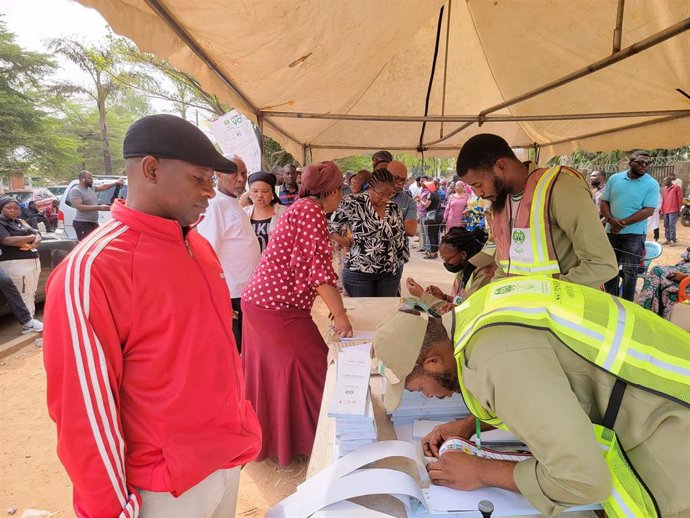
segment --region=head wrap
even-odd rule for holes
[[[277,179],[274,174],[261,171],[250,174],[248,178],[248,187],[250,187],[254,182],[261,181],[266,183],[270,185],[273,191],[273,199],[271,203],[272,204],[279,202],[279,197],[275,192],[275,188],[277,183]]]
[[[328,161],[304,167],[302,171],[300,191],[299,193],[300,197],[314,195],[329,193],[337,190],[342,187],[343,179],[341,172],[335,163]]]
[[[269,184],[273,188],[275,188],[277,180],[274,174],[261,171],[255,172],[250,175],[248,179],[248,184],[249,186],[253,183],[257,181],[262,181]]]
[[[0,199],[0,212],[8,203],[13,202],[18,203],[16,199],[10,196],[5,196],[1,198]]]

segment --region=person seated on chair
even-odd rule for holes
[[[35,201],[30,201],[26,207],[21,209],[21,219],[23,219],[34,229],[38,230],[38,223],[43,222],[45,226],[47,232],[52,232],[52,226],[48,219],[45,217],[46,216],[37,210]]]
[[[645,276],[643,286],[638,299],[638,304],[650,310],[666,319],[669,319],[673,306],[677,300],[679,284],[682,280],[690,275],[690,246],[686,251],[681,254],[681,261],[672,266],[661,266],[657,265],[651,268]]]
[[[488,235],[479,228],[472,232],[460,227],[454,227],[442,238],[439,253],[444,262],[444,268],[449,272],[455,274],[455,279],[450,296],[436,286],[430,285],[425,289],[411,277],[407,277],[406,284],[409,293],[414,297],[423,298],[424,302],[441,314],[446,313],[474,292],[490,282],[493,277],[497,267],[493,256],[484,251]]]

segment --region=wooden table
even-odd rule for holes
[[[335,419],[328,417],[328,409],[336,382],[336,372],[337,342],[329,342],[329,363],[314,444],[306,476],[310,478],[334,461]],[[383,319],[397,309],[401,298],[348,298],[344,300],[353,329],[362,330],[374,330]],[[397,439],[393,426],[385,411],[383,404],[384,383],[380,376],[372,375],[370,382],[372,400],[378,432],[378,440],[383,441]],[[354,502],[398,518],[407,518],[406,513],[401,503],[393,497],[385,495],[375,495],[353,499]],[[420,482],[416,468],[410,460],[397,459],[385,459],[375,464],[375,467],[395,469],[406,472]],[[567,518],[595,518],[594,512],[574,512],[566,514]]]

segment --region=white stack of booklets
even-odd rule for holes
[[[421,392],[412,392],[405,390],[402,397],[401,402],[397,409],[391,415],[391,419],[394,424],[406,424],[418,419],[423,419],[446,422],[469,415],[469,411],[466,406],[462,398],[461,394],[454,394],[453,396],[442,399],[425,397]]]
[[[335,457],[339,458],[362,446],[372,443],[377,440],[377,432],[369,387],[371,360],[371,342],[342,348],[338,353],[336,384],[328,413],[329,417],[335,418],[336,426]]]

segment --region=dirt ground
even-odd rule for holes
[[[17,517],[27,508],[41,509],[55,513],[58,518],[74,516],[71,503],[71,484],[57,457],[55,425],[47,414],[45,399],[46,381],[41,349],[31,345],[16,353],[0,360],[0,514],[4,514],[9,507],[17,507]],[[309,459],[299,458],[286,467],[281,467],[272,459],[246,466],[241,476],[237,513],[238,517],[263,517],[267,509],[295,491],[295,487],[304,481]],[[422,260],[422,255],[413,250],[411,262],[404,271],[424,285],[432,282],[445,290],[450,290],[452,277],[443,268],[440,260]],[[8,341],[18,335],[18,325],[10,318],[0,320],[0,337]],[[315,319],[322,330],[328,325],[325,306],[318,301],[314,308]]]
[[[41,350],[32,345],[0,361],[0,513],[5,513],[8,508],[17,507],[17,517],[27,508],[43,509],[55,513],[58,518],[74,516],[71,504],[71,485],[55,453],[56,443],[55,425],[47,415],[45,400],[46,379],[43,367]],[[308,460],[301,457],[282,469],[273,459],[249,465],[242,471],[237,512],[237,517],[262,517],[267,509],[293,492],[304,479]],[[450,290],[451,276],[443,268],[440,260],[423,260],[417,250],[412,250],[412,261],[406,266],[405,275],[410,275],[425,286],[431,282],[445,290]],[[654,263],[673,264],[679,260],[679,255],[690,243],[690,228],[679,227],[679,245],[675,247],[664,247],[664,254]],[[0,337],[10,339],[13,332],[17,334],[18,326],[10,318],[0,322]],[[325,306],[317,304],[313,310],[321,328],[327,326]]]

